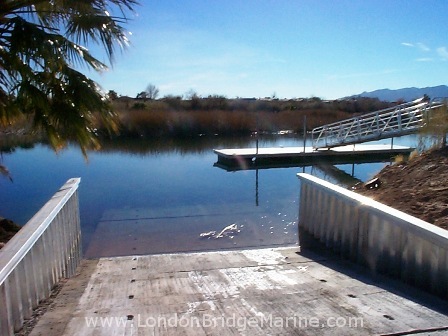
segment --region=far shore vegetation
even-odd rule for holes
[[[249,98],[241,98],[229,99],[223,96],[215,95],[202,98],[195,94],[187,99],[177,96],[168,96],[158,99],[143,97],[134,98],[128,97],[119,97],[110,92],[108,97],[118,125],[118,133],[109,133],[106,127],[102,125],[98,117],[96,124],[96,132],[100,138],[134,137],[143,138],[172,138],[193,137],[213,135],[227,136],[259,134],[272,134],[283,132],[302,134],[304,129],[304,123],[306,117],[306,129],[310,130],[315,127],[392,106],[397,103],[384,102],[374,98],[351,98],[335,100],[323,100],[317,97],[294,99],[265,98],[261,99]],[[23,118],[10,126],[0,130],[1,135],[12,134],[29,141],[32,129],[31,118],[27,119]],[[33,133],[40,137],[39,133]]]
[[[248,98],[230,99],[217,95],[204,98],[194,96],[189,99],[183,99],[178,96],[168,96],[157,100],[153,99],[134,99],[126,97],[117,98],[112,101],[113,106],[119,121],[121,135],[151,137],[170,136],[179,137],[203,135],[248,135],[255,132],[264,133],[273,133],[283,131],[290,131],[294,133],[303,133],[305,116],[307,130],[324,124],[334,122],[353,116],[388,107],[392,104],[369,98],[325,101],[315,97],[302,99],[278,99],[272,98],[258,99]]]
[[[316,97],[296,99],[287,99],[265,98],[261,99],[249,98],[243,98],[229,99],[223,96],[217,95],[202,98],[195,94],[185,100],[180,96],[169,96],[159,99],[116,97],[113,94],[109,96],[119,124],[119,136],[136,137],[192,137],[208,135],[230,136],[235,135],[249,135],[257,132],[270,134],[285,131],[302,134],[306,117],[306,130],[328,123],[334,122],[354,116],[386,108],[394,103],[383,102],[376,99],[368,98],[346,99],[326,101]],[[102,128],[99,124],[97,129],[101,132]]]

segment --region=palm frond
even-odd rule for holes
[[[52,146],[57,150],[69,140],[77,141],[85,155],[87,148],[99,146],[94,131],[94,125],[98,116],[111,132],[117,129],[114,117],[103,94],[98,88],[97,84],[75,69],[85,67],[101,72],[108,67],[86,49],[90,43],[99,44],[107,54],[111,64],[116,50],[126,48],[128,41],[122,25],[128,21],[126,14],[138,3],[134,0],[54,0],[50,1],[38,0],[4,0],[0,8],[0,122],[4,123],[11,119],[13,112],[27,113],[34,115],[34,127],[45,131]]]
[[[67,26],[67,32],[70,37],[73,37],[76,43],[84,43],[90,40],[102,45],[106,51],[110,60],[113,62],[115,50],[117,47],[121,49],[128,45],[128,40],[126,36],[123,32],[123,28],[117,24],[115,20],[108,16],[96,13],[92,15],[74,16]]]

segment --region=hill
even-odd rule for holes
[[[431,98],[448,97],[448,86],[444,85],[439,85],[439,86],[420,88],[412,87],[393,90],[389,89],[381,89],[369,92],[364,92],[360,94],[352,96],[352,98],[359,97],[373,98],[377,98],[382,101],[386,101],[393,102],[401,100],[406,101],[411,101],[418,98],[423,97],[425,94]]]

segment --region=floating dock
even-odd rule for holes
[[[283,147],[261,148],[215,149],[214,150],[218,157],[218,161],[214,165],[227,170],[232,170],[251,169],[302,166],[312,165],[318,163],[346,164],[351,163],[365,163],[387,161],[391,160],[398,155],[407,155],[414,150],[414,148],[396,145],[376,145],[359,144],[336,147],[329,149],[316,149],[312,147]]]

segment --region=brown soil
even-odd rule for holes
[[[17,232],[20,230],[20,226],[16,224],[10,220],[6,219],[0,217],[0,248],[2,248],[6,242],[12,238],[15,234]]]
[[[380,186],[377,188],[367,189],[365,186],[357,187],[355,191],[372,198],[380,202],[421,219],[435,225],[448,230],[448,146],[447,148],[425,152],[411,159],[407,162],[399,163],[387,166],[376,176],[380,182]]]

